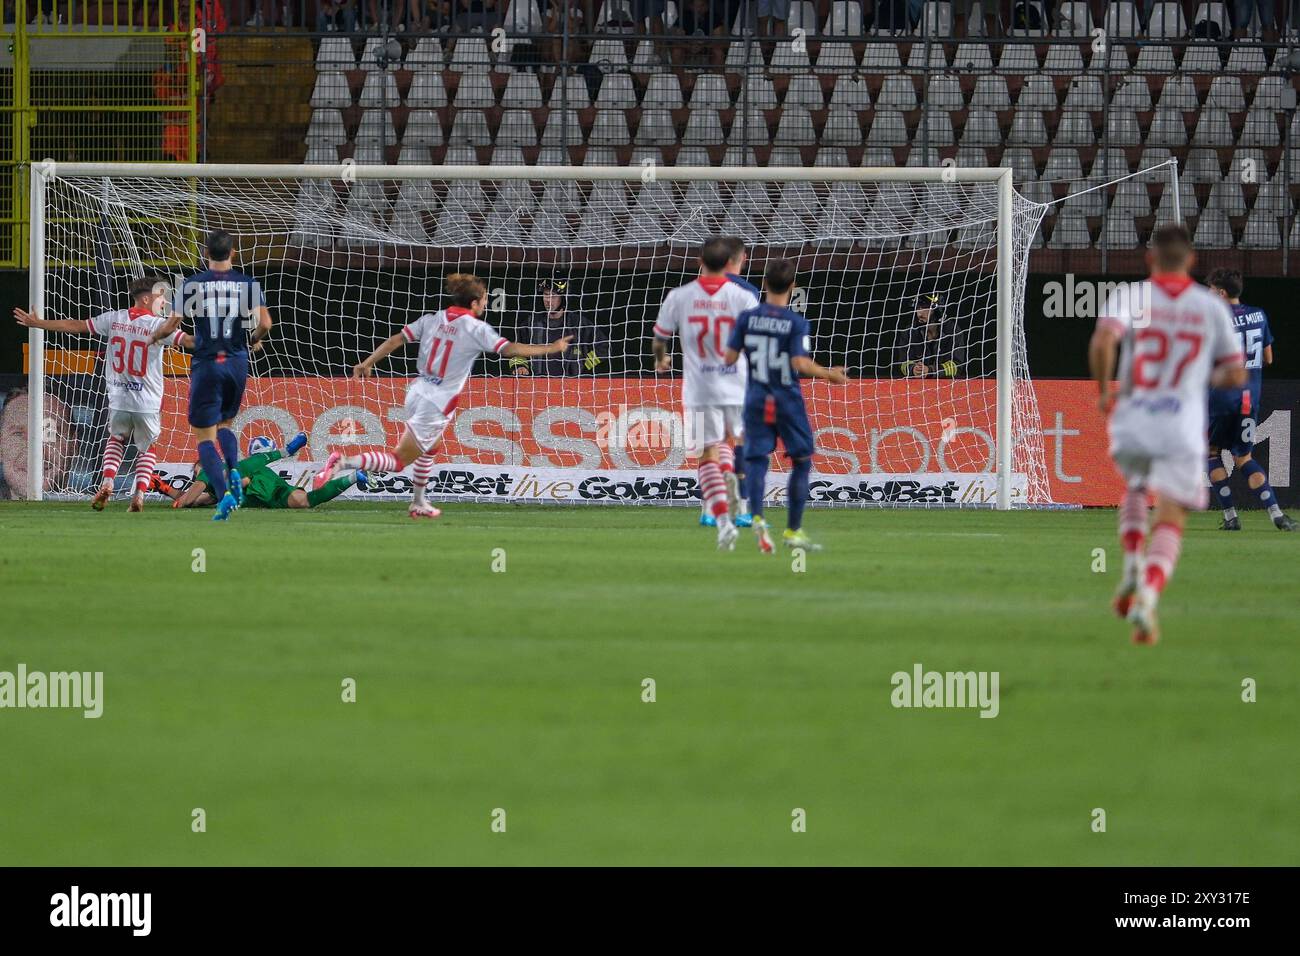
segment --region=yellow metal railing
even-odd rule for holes
[[[193,162],[197,154],[201,69],[207,39],[195,27],[196,0],[17,0],[13,23],[0,23],[0,268],[26,267],[28,256],[28,164],[38,160],[75,161]]]

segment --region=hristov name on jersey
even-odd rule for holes
[[[56,893],[51,898],[50,924],[54,927],[130,927],[134,936],[148,936],[151,931],[151,893],[103,893],[83,892],[74,884],[68,893]]]
[[[98,718],[102,715],[104,702],[103,685],[103,672],[29,671],[24,663],[19,663],[14,671],[0,671],[0,709],[81,709],[85,718]]]

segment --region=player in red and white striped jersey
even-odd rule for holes
[[[1236,387],[1247,381],[1243,357],[1230,312],[1221,299],[1192,280],[1190,272],[1195,260],[1189,233],[1183,225],[1165,225],[1155,232],[1147,256],[1151,279],[1121,287],[1106,302],[1089,347],[1089,364],[1099,389],[1099,408],[1109,416],[1110,453],[1128,486],[1118,514],[1124,559],[1123,573],[1113,606],[1134,625],[1134,642],[1152,645],[1158,638],[1156,604],[1178,561],[1187,510],[1205,508],[1207,496],[1203,468],[1207,450],[1207,387]],[[1155,495],[1155,517],[1147,543],[1147,493]],[[1110,394],[1117,347],[1120,353],[1118,398]]]
[[[155,342],[153,336],[166,322],[166,317],[157,313],[165,311],[169,290],[165,282],[148,276],[132,280],[129,288],[132,304],[130,308],[107,312],[86,320],[45,320],[30,312],[15,308],[14,315],[20,325],[54,331],[93,335],[108,340],[103,369],[109,405],[108,435],[102,462],[102,483],[91,503],[94,510],[102,510],[111,496],[127,443],[134,444],[137,453],[130,512],[142,511],[145,492],[151,488],[156,457],[151,447],[161,433],[160,412],[164,389],[162,354],[166,343],[180,347],[184,335],[178,331],[165,342]]]
[[[702,499],[718,523],[718,548],[731,550],[739,533],[731,518],[724,464],[729,472],[734,458],[734,442],[743,432],[743,409],[747,379],[745,362],[728,366],[723,356],[738,314],[759,305],[756,295],[728,278],[726,271],[733,257],[733,244],[725,237],[715,237],[702,245],[699,278],[668,293],[661,307],[654,329],[653,349],[656,372],[671,371],[672,359],[667,348],[674,334],[680,337],[683,357],[683,413],[690,454],[699,460],[698,473]]]
[[[441,512],[426,502],[426,486],[433,473],[433,453],[453,415],[461,392],[479,355],[487,351],[507,357],[537,357],[566,351],[572,337],[566,337],[546,345],[527,345],[509,342],[481,318],[487,307],[487,288],[481,280],[470,274],[458,273],[448,276],[445,287],[451,303],[445,310],[423,315],[380,344],[370,355],[353,369],[354,378],[370,377],[377,362],[405,345],[419,343],[418,377],[408,388],[405,405],[406,431],[395,449],[345,456],[333,452],[313,481],[313,488],[322,487],[338,469],[386,472],[400,470],[414,462],[413,499],[409,509],[412,517],[437,517]]]

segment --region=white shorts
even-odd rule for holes
[[[132,444],[140,451],[146,451],[159,437],[161,429],[159,412],[146,412],[109,409],[108,433],[126,442]]]
[[[406,425],[416,440],[422,452],[429,452],[438,442],[451,420],[451,416],[444,414],[441,399],[436,400],[428,395],[421,380],[416,380],[408,389],[405,402]]]
[[[1113,452],[1113,460],[1130,490],[1145,490],[1168,498],[1190,510],[1204,510],[1208,503],[1204,457],[1183,455],[1153,457],[1139,453],[1120,452]]]
[[[684,407],[684,421],[685,435],[688,452],[691,457],[698,457],[708,447],[719,443],[729,438],[739,438],[743,433],[743,405],[701,405]]]

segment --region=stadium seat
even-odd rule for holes
[[[491,65],[491,61],[486,43],[481,37],[471,36],[462,36],[456,39],[447,68],[451,72],[470,73],[487,73]]]
[[[521,110],[504,110],[495,140],[497,146],[516,147],[534,147],[538,145],[537,130],[530,111]]]
[[[1224,67],[1217,45],[1206,42],[1196,42],[1186,47],[1180,67],[1184,73],[1193,74],[1216,74]]]
[[[478,165],[477,155],[475,150],[471,147],[463,145],[451,145],[445,152],[444,165]],[[459,194],[468,190],[470,186],[477,187],[477,183],[469,183],[458,181],[452,183],[449,189],[451,193]],[[481,197],[481,188],[476,191]]]
[[[436,113],[430,110],[412,110],[408,115],[402,138],[403,146],[430,147],[443,145],[443,131]]]
[[[926,97],[926,101],[929,107],[949,111],[959,111],[964,109],[965,105],[959,80],[955,76],[948,74],[936,74],[931,77],[928,86]]]
[[[1136,112],[1149,112],[1153,110],[1153,103],[1147,81],[1143,76],[1128,75],[1121,78],[1117,83],[1112,92],[1110,105],[1112,109],[1119,108]]]
[[[589,88],[585,78],[580,75],[571,75],[566,78],[564,83],[556,82],[551,91],[547,104],[548,108],[555,110],[564,108],[572,110],[584,110],[592,107]]]
[[[1281,95],[1284,85],[1290,85],[1282,76],[1273,75],[1259,77],[1249,106],[1256,109],[1277,111],[1281,109]]]
[[[1011,101],[1005,77],[998,75],[987,74],[978,76],[969,105],[971,109],[1001,111],[1011,109]]]
[[[457,110],[492,108],[497,104],[491,81],[487,73],[469,72],[463,75],[457,88],[453,104]]]
[[[684,105],[680,80],[676,74],[668,73],[655,73],[648,81],[642,103],[643,107],[656,109],[675,110],[682,109]]]
[[[703,109],[722,110],[731,108],[731,101],[725,77],[714,74],[704,74],[697,77],[689,102],[690,109],[694,110]],[[775,94],[771,100],[775,105]]]
[[[769,65],[769,72],[776,74],[798,74],[810,72],[811,68],[807,53],[805,44],[789,40],[784,40],[777,43]]]
[[[871,100],[867,86],[861,77],[839,76],[837,80],[830,99],[830,106],[854,110],[865,110],[871,106]]]
[[[681,139],[682,146],[706,146],[720,145],[724,142],[721,122],[717,111],[712,109],[693,108],[690,113],[686,127]]]
[[[400,105],[402,101],[399,94],[394,73],[386,72],[367,73],[359,99],[359,105],[363,107],[379,107],[390,108]]]
[[[389,111],[380,109],[368,109],[362,112],[361,119],[353,141],[360,145],[374,145],[381,146],[396,145],[398,141],[395,132],[392,116]]]
[[[552,105],[548,114],[541,141],[543,145],[556,146],[578,146],[583,144],[583,136],[577,111],[571,108],[566,111]]]
[[[993,64],[989,44],[983,43],[962,42],[958,47],[953,59],[952,68],[957,71],[979,75],[981,80],[985,74],[993,72]],[[864,57],[864,69],[867,63]]]
[[[866,45],[861,62],[861,68],[864,73],[877,73],[886,75],[901,72],[902,64],[899,57],[897,44],[890,42],[873,42]]]
[[[1241,147],[1233,151],[1228,166],[1228,174],[1243,183],[1266,184],[1270,179],[1269,167],[1265,151],[1259,148]]]
[[[1140,25],[1134,3],[1122,0],[1118,2],[1111,2],[1107,8],[1104,23],[1104,29],[1106,37],[1120,39],[1136,39],[1140,32]]]
[[[1256,73],[1265,73],[1268,69],[1267,60],[1261,46],[1255,43],[1242,41],[1232,44],[1227,64],[1225,68],[1226,72],[1235,74]]]
[[[348,138],[341,112],[337,109],[315,109],[312,113],[305,139],[309,146],[320,145],[336,147],[348,142]]]
[[[457,110],[447,140],[449,144],[475,146],[490,146],[493,142],[485,114],[478,110]]]
[[[1010,131],[1006,141],[1008,145],[1019,146],[1047,146],[1049,139],[1042,112],[1035,109],[1026,109],[1018,107],[1015,111]]]
[[[827,33],[833,36],[849,36],[856,37],[862,35],[862,9],[859,0],[835,0],[832,4],[827,29]]]
[[[1051,75],[1064,75],[1075,76],[1081,74],[1085,71],[1085,64],[1079,47],[1074,45],[1054,45],[1049,47],[1042,66],[1042,72]]]
[[[1137,60],[1133,68],[1136,73],[1142,74],[1169,75],[1175,73],[1177,66],[1172,47],[1161,44],[1143,44],[1139,49]]]
[[[1092,57],[1089,67],[1092,72],[1100,72],[1107,71],[1114,76],[1123,76],[1129,73],[1133,67],[1133,61],[1128,46],[1122,43],[1117,42],[1108,44],[1106,55],[1097,54]]]
[[[1092,112],[1101,112],[1104,107],[1104,97],[1100,77],[1093,75],[1082,74],[1076,76],[1071,82],[1064,105],[1065,110],[1080,110]]]
[[[588,63],[599,66],[604,72],[609,73],[626,70],[629,66],[623,41],[614,39],[601,39],[593,42],[588,58]]]
[[[1207,209],[1200,214],[1193,237],[1196,248],[1210,250],[1232,249],[1233,245],[1232,231],[1227,216],[1219,210]]]
[[[421,38],[414,49],[406,56],[403,64],[404,68],[414,72],[439,73],[444,70],[444,60],[442,44],[437,37],[426,36]]]
[[[1133,110],[1113,107],[1107,112],[1107,120],[1106,141],[1113,146],[1126,147],[1132,147],[1141,145],[1142,137],[1136,114]]]
[[[526,34],[543,32],[545,25],[537,0],[511,0],[506,8],[502,23],[506,30],[513,34],[522,33]]]
[[[882,146],[869,146],[863,152],[861,166],[865,168],[887,168],[895,165],[893,150]]]
[[[1219,182],[1223,175],[1217,152],[1211,148],[1198,147],[1190,150],[1181,173],[1189,182],[1203,184],[1214,184]],[[1199,143],[1202,134],[1200,122],[1192,139],[1194,144]]]
[[[1088,113],[1075,110],[1067,110],[1062,113],[1054,140],[1056,144],[1066,146],[1090,147],[1095,145],[1096,139],[1091,119]]]
[[[1096,151],[1089,174],[1098,181],[1112,181],[1129,175],[1132,171],[1123,149],[1115,147],[1108,148]]]
[[[1192,184],[1180,181],[1178,190],[1179,210],[1183,217],[1188,218],[1198,215],[1199,211],[1199,206]],[[1162,220],[1175,218],[1174,213],[1174,191],[1165,187],[1161,192],[1161,196],[1157,211],[1157,218]],[[1160,174],[1166,184],[1165,170],[1161,170]]]
[[[1184,17],[1182,6],[1179,2],[1158,2],[1153,5],[1148,18],[1147,36],[1153,39],[1161,39],[1174,40],[1184,38],[1188,33],[1188,27]]]
[[[318,73],[337,73],[354,70],[357,64],[356,56],[349,38],[335,36],[322,38],[315,62]]]
[[[826,105],[820,82],[815,76],[809,75],[791,77],[783,103],[786,107],[795,106],[810,110],[823,110]]]
[[[627,73],[608,73],[603,78],[595,102],[595,107],[599,110],[625,110],[637,107],[636,95],[631,75]]]
[[[644,38],[637,45],[631,65],[631,72],[638,74],[655,74],[669,72],[669,68],[655,50],[653,41]]]
[[[877,95],[876,104],[879,109],[897,110],[906,112],[917,109],[918,105],[916,91],[911,78],[905,75],[900,74],[885,77]]]
[[[1084,179],[1083,167],[1078,150],[1073,148],[1056,147],[1049,152],[1042,176],[1043,180],[1049,182],[1072,182]],[[1032,155],[1027,162],[1032,163]],[[1028,155],[1028,149],[1023,152]]]
[[[1237,142],[1241,146],[1264,147],[1275,147],[1282,144],[1274,111],[1252,107],[1247,114],[1245,123]]]
[[[1240,112],[1245,110],[1247,105],[1240,78],[1235,76],[1216,76],[1211,83],[1205,102],[1205,106],[1226,110],[1230,112]]]
[[[927,142],[931,148],[953,146],[956,142],[951,115],[946,112],[938,110],[928,110],[924,115],[923,122],[916,134],[915,139],[917,143]]]
[[[1112,211],[1116,211],[1129,216],[1141,218],[1149,216],[1152,211],[1150,198],[1146,184],[1137,180],[1130,179],[1118,184],[1112,204]]]
[[[320,72],[317,77],[309,103],[314,108],[344,109],[352,105],[352,96],[345,76],[340,73],[326,72]]]
[[[544,104],[539,81],[535,73],[521,70],[511,72],[501,98],[501,106],[506,109],[540,109]]]
[[[309,144],[304,162],[309,165],[336,165],[339,161],[338,150],[336,146],[321,144]]]
[[[935,0],[925,0],[922,15],[912,33],[917,36],[928,36],[934,38],[953,37],[952,8],[949,2],[935,2]]]
[[[1026,77],[1016,104],[1017,110],[1055,111],[1059,105],[1054,83],[1050,78],[1042,74],[1035,73]]]
[[[610,146],[614,147],[630,145],[631,140],[625,111],[619,109],[599,109],[587,140],[592,146]]]
[[[1067,0],[1058,4],[1055,16],[1055,35],[1059,37],[1077,37],[1083,39],[1091,39],[1092,35],[1093,23],[1090,9],[1088,3],[1075,0]]]
[[[762,53],[759,44],[751,41],[739,40],[733,40],[728,46],[724,64],[729,72],[742,72],[748,74],[754,71],[760,71],[765,69]]]
[[[1058,214],[1047,247],[1053,249],[1085,249],[1091,246],[1091,238],[1086,218],[1078,212],[1067,208],[1062,208]]]
[[[1239,245],[1240,249],[1263,250],[1277,249],[1281,247],[1281,233],[1278,222],[1278,214],[1271,210],[1257,207],[1248,216]]]
[[[1191,77],[1183,74],[1178,74],[1165,77],[1159,96],[1157,108],[1185,112],[1196,111],[1199,107],[1199,102],[1194,82]]]
[[[822,41],[814,67],[814,72],[821,73],[852,74],[857,72],[858,64],[852,44]]]
[[[1031,183],[1038,179],[1035,162],[1032,150],[1020,147],[1012,147],[1004,150],[999,163],[1000,167],[1013,169],[1014,180],[1018,183]]]
[[[805,35],[810,37],[818,34],[818,19],[815,5],[807,0],[794,0],[789,6],[789,12],[786,24],[787,32],[793,35],[793,30],[802,29]]]
[[[1227,111],[1223,109],[1206,107],[1199,112],[1192,140],[1192,145],[1204,148],[1219,148],[1233,145],[1233,132]]]
[[[1230,217],[1245,215],[1248,211],[1242,184],[1238,178],[1226,177],[1213,185],[1205,208],[1218,209]]]
[[[776,133],[772,140],[775,145],[798,146],[816,145],[817,139],[810,114],[807,109],[787,105],[782,110]],[[752,114],[758,116],[761,120],[761,114]],[[752,138],[748,143],[753,144]]]
[[[944,45],[940,43],[913,43],[907,62],[907,68],[909,72],[925,75],[946,70],[948,66]]]
[[[766,165],[770,167],[800,167],[804,165],[802,158],[802,152],[799,147],[785,146],[774,146],[769,153],[768,161]]]
[[[1267,211],[1271,214],[1290,217],[1295,213],[1295,207],[1283,183],[1276,177],[1272,182],[1266,182],[1260,186],[1253,208]]]
[[[1106,220],[1103,233],[1105,246],[1108,250],[1116,251],[1136,249],[1140,247],[1140,243],[1133,216],[1123,212],[1112,209]]]
[[[1161,107],[1157,109],[1151,122],[1146,142],[1151,145],[1171,147],[1181,147],[1187,145],[1187,134],[1182,114],[1175,110]]]
[[[908,141],[907,131],[903,115],[898,112],[882,107],[878,104],[866,142],[870,146],[896,146],[907,145]]]
[[[846,150],[840,147],[823,145],[818,151],[814,161],[814,166],[820,168],[830,168],[835,169],[848,167],[849,163]],[[834,119],[834,110],[827,122],[827,131],[831,130],[831,119]],[[861,144],[861,130],[858,126],[858,144]],[[854,117],[854,125],[857,126],[856,117]],[[825,142],[826,134],[824,131],[823,142]],[[832,189],[834,192],[834,186],[839,184],[833,184]],[[846,185],[857,185],[855,184],[842,184]]]
[[[754,109],[736,111],[727,140],[727,144],[748,147],[767,146],[771,140],[764,112]],[[781,123],[795,125],[801,122],[799,115],[806,121],[809,134],[815,144],[815,136],[812,132],[811,120],[806,112],[790,106],[781,112]],[[802,143],[799,145],[811,145],[811,143]]]
[[[445,108],[448,103],[445,90],[445,86],[440,75],[434,73],[420,72],[412,75],[412,81],[407,93],[405,104],[411,108],[432,109]]]
[[[611,166],[618,165],[618,151],[614,146],[596,145],[589,146],[583,159],[583,166]]]

